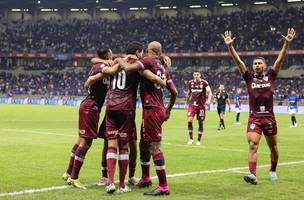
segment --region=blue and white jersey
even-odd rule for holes
[[[240,108],[241,106],[241,98],[240,94],[235,94],[234,96],[234,100],[235,108]]]
[[[297,109],[298,105],[297,106],[298,98],[297,96],[290,95],[292,96],[288,96],[289,104],[289,109]]]

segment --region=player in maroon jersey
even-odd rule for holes
[[[188,91],[187,95],[186,104],[188,120],[188,130],[190,139],[189,140],[187,144],[191,145],[192,143],[193,145],[193,119],[195,115],[196,115],[198,122],[199,127],[198,130],[198,136],[197,140],[196,145],[200,145],[201,138],[203,133],[203,122],[205,118],[205,112],[209,105],[211,101],[212,96],[212,92],[208,83],[206,80],[201,79],[201,73],[197,70],[193,72],[193,80],[188,81]],[[206,92],[208,96],[207,101],[206,99]]]
[[[111,79],[107,96],[107,105],[105,127],[106,127],[105,134],[108,141],[108,146],[106,158],[107,158],[108,184],[106,188],[107,192],[111,193],[115,192],[114,177],[116,165],[117,143],[119,147],[119,161],[120,177],[119,192],[127,192],[131,191],[125,184],[125,177],[129,159],[127,143],[130,142],[132,147],[129,149],[135,150],[132,155],[136,152],[136,132],[134,131],[135,127],[135,108],[138,84],[140,79],[140,74],[136,71],[126,71],[122,70],[116,75],[111,77]],[[143,44],[136,42],[132,42],[127,47],[127,62],[132,64],[142,57],[143,51]],[[157,84],[161,84],[164,88],[166,82],[154,74],[149,70],[143,72],[142,75]]]
[[[143,108],[143,118],[141,130],[140,151],[140,156],[142,171],[142,177],[138,185],[140,187],[148,186],[152,184],[149,169],[151,155],[155,165],[156,171],[159,181],[158,187],[154,191],[143,193],[146,195],[151,195],[155,196],[160,195],[168,195],[170,191],[167,181],[165,169],[165,162],[164,155],[161,149],[162,128],[161,127],[164,121],[168,119],[177,95],[177,91],[175,86],[173,83],[169,73],[163,65],[160,59],[161,55],[161,43],[154,41],[149,43],[147,51],[148,51],[147,56],[133,64],[127,63],[121,59],[115,59],[125,71],[134,70],[139,70],[144,71],[148,69],[159,76],[166,80],[166,87],[171,94],[170,100],[166,109],[164,105],[162,88],[159,85],[155,84],[147,79],[143,78],[140,84],[140,91]],[[164,62],[168,62],[168,58],[164,58]]]
[[[78,176],[83,163],[85,158],[85,156],[91,145],[93,140],[98,137],[98,133],[97,129],[98,127],[99,115],[104,102],[107,91],[107,85],[105,81],[107,76],[114,74],[120,70],[119,66],[109,67],[107,65],[98,63],[92,66],[89,76],[97,74],[101,74],[101,80],[96,82],[89,88],[89,92],[88,96],[84,99],[80,105],[79,112],[79,135],[76,143],[73,148],[71,153],[69,165],[67,171],[63,174],[63,179],[77,188],[86,189],[79,181]],[[97,56],[102,59],[108,60],[112,60],[112,51],[108,48],[100,48],[97,52]]]
[[[292,28],[288,29],[287,36],[283,36],[284,40],[283,46],[272,68],[266,71],[266,63],[264,58],[260,57],[254,58],[253,63],[253,73],[249,71],[243,61],[241,60],[233,46],[233,39],[230,31],[226,31],[224,35],[222,35],[230,54],[247,84],[247,90],[249,94],[249,106],[250,110],[247,131],[247,138],[249,146],[248,162],[250,174],[244,177],[244,180],[252,184],[257,184],[256,171],[258,146],[260,141],[262,132],[263,132],[270,150],[271,163],[270,172],[270,180],[277,180],[276,169],[279,155],[277,145],[277,127],[275,117],[273,111],[273,96],[275,89],[274,82],[280,70],[289,45],[295,36],[295,30]]]

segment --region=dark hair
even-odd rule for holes
[[[255,60],[259,60],[257,59],[263,60],[263,61],[266,65],[266,61],[265,58],[261,57],[256,57],[252,60],[254,61]]]
[[[142,43],[135,41],[131,42],[127,45],[127,46],[125,50],[126,55],[127,54],[131,54],[135,55],[137,51],[141,52],[144,48],[144,45]]]
[[[108,53],[111,51],[110,48],[106,47],[103,47],[99,48],[96,52],[97,56],[102,59],[108,59]]]
[[[194,74],[196,72],[201,73],[201,72],[199,68],[195,68],[193,72]]]

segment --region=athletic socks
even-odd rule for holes
[[[239,122],[240,114],[241,113],[237,113],[236,118],[236,122],[238,123]]]
[[[131,151],[129,154],[129,178],[130,178],[134,177],[135,173],[136,165],[136,155],[131,155],[132,153]]]
[[[72,172],[74,162],[75,154],[76,149],[77,151],[78,145],[79,144],[74,144],[74,145],[71,152],[70,157],[70,159],[67,171],[66,172],[70,175]]]
[[[108,184],[110,184],[114,183],[115,170],[116,166],[116,159],[117,149],[114,147],[108,147],[107,154],[107,159],[108,175]]]
[[[106,177],[107,178],[108,177],[107,172],[107,161],[102,161],[101,165],[102,167],[102,177]]]
[[[277,171],[276,170],[277,164],[277,162],[275,162],[271,161],[270,171],[273,172]]]
[[[193,126],[192,122],[188,122],[188,130],[190,139],[193,140]]]
[[[199,123],[198,134],[198,140],[200,143],[202,135],[203,131],[203,123]]]
[[[79,173],[84,161],[86,153],[87,153],[88,149],[80,146],[77,146],[79,147],[75,150],[75,154],[73,166],[71,174],[71,179],[78,179]]]
[[[165,168],[165,161],[164,157],[163,152],[159,152],[161,153],[156,154],[153,158],[156,171],[157,177],[158,175],[159,182],[159,186],[163,187],[166,186],[167,186],[167,182]]]
[[[119,166],[119,180],[120,180],[119,184],[120,188],[125,188],[125,178],[128,166],[129,160],[129,158],[128,149],[120,149],[119,152],[119,162],[118,160]]]
[[[250,173],[255,175],[256,177],[256,171],[257,163],[255,162],[249,162],[248,164]]]
[[[291,116],[292,126],[293,124],[293,126],[297,123],[296,118],[295,116]]]
[[[220,120],[223,127],[225,130],[225,126],[224,119],[222,119]]]
[[[142,177],[140,178],[145,179],[150,178],[150,154],[148,150],[141,150],[140,153],[140,162],[142,170]]]

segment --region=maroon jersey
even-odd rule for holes
[[[89,93],[87,97],[86,97],[84,101],[88,100],[92,100],[96,102],[99,110],[100,111],[105,99],[107,92],[108,84],[108,80],[106,77],[105,79],[95,82],[89,89]],[[108,67],[104,64],[99,64],[101,63],[93,65],[89,73],[89,76],[95,75],[99,73],[102,73],[102,70],[106,67]]]
[[[158,85],[143,77],[140,83],[140,94],[143,106],[144,107],[164,107],[163,96],[163,92],[161,86]],[[166,71],[164,67],[158,57],[157,57],[148,56],[136,62],[140,65],[142,70],[148,69],[148,70],[162,78],[166,78]]]
[[[129,71],[127,72],[123,70],[111,77],[108,94],[107,97],[107,109],[112,110],[135,110],[137,91],[138,85],[140,80],[140,76],[138,72],[136,71]],[[134,59],[130,59],[127,61],[131,64],[136,62],[138,60]]]
[[[189,98],[189,105],[194,106],[204,106],[206,101],[206,87],[210,86],[209,85],[208,82],[202,79],[198,82],[193,81],[195,80],[190,80],[188,84],[188,89],[190,97]]]
[[[249,94],[249,101],[250,113],[252,116],[252,114],[260,116],[266,116],[273,115],[273,96],[275,88],[274,82],[277,76],[274,70],[270,69],[266,74],[260,77],[248,71],[246,71],[243,77],[246,82],[248,94]]]

